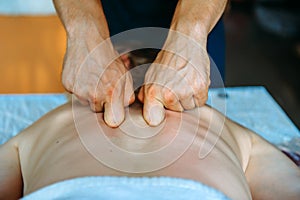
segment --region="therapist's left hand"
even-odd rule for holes
[[[141,89],[140,89],[138,97],[140,101],[144,103],[143,112],[144,118],[150,126],[157,126],[164,120],[165,114],[165,108],[171,110],[180,112],[204,105],[208,97],[208,90],[210,83],[210,63],[207,51],[206,50],[206,42],[201,46],[190,45],[184,41],[182,42],[169,40],[163,49],[168,49],[160,51],[154,62],[149,68],[145,76],[145,83]]]

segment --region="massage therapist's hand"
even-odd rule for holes
[[[102,6],[101,1],[97,0],[81,1],[77,0],[73,1],[67,0],[53,0],[57,13],[64,26],[68,37],[67,42],[67,51],[65,55],[62,77],[62,81],[64,86],[69,92],[74,93],[83,104],[88,104],[93,111],[98,112],[104,111],[104,120],[110,127],[115,127],[121,124],[124,119],[124,106],[128,105],[134,101],[134,96],[133,92],[132,79],[129,73],[126,73],[126,69],[122,61],[118,57],[118,55],[109,39],[110,35],[105,15]]]
[[[143,114],[145,119],[149,125],[156,126],[160,124],[163,120],[165,115],[165,108],[175,111],[182,111],[192,109],[204,105],[208,96],[208,90],[210,83],[210,64],[208,55],[204,43],[203,47],[198,45],[194,42],[188,40],[175,37],[167,42],[167,45],[163,48],[166,50],[160,51],[154,63],[149,68],[145,76],[145,82],[139,93],[139,100],[144,103]]]
[[[206,48],[208,35],[215,25],[222,14],[225,8],[227,0],[179,0],[176,7],[170,27],[171,31],[167,38],[163,49],[166,50],[159,53],[155,61],[148,70],[145,77],[145,83],[139,93],[139,99],[144,103],[143,114],[146,121],[151,125],[155,126],[163,121],[165,113],[164,107],[171,110],[177,111],[181,111],[204,105],[207,99],[208,93],[208,88],[210,84],[210,63]],[[183,34],[184,38],[177,34],[172,33],[172,31]]]
[[[93,111],[98,112],[104,111],[104,119],[107,124],[112,127],[115,127],[121,124],[124,119],[124,106],[127,106],[134,101],[134,96],[131,76],[125,67],[118,54],[114,49],[109,39],[102,43],[101,37],[90,37],[88,38],[77,38],[73,40],[69,39],[67,51],[65,56],[64,65],[62,76],[62,81],[65,88],[72,93],[84,104],[88,104]]]

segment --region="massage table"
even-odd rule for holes
[[[252,130],[270,142],[286,152],[291,152],[300,155],[300,132],[264,87],[258,86],[253,87],[214,88],[209,90],[209,97],[207,103],[221,112],[231,119]],[[0,145],[8,140],[30,125],[47,112],[67,102],[67,98],[65,94],[10,94],[8,95],[0,95]],[[300,158],[297,156],[296,160]]]
[[[168,177],[111,177],[102,176],[98,177],[81,177],[62,181],[48,186],[26,196],[22,199],[56,199],[60,198],[73,199],[138,199],[142,196],[144,200],[157,199],[171,200],[175,195],[177,199],[201,199],[205,200],[214,199],[218,199],[227,200],[228,198],[222,193],[201,183],[192,180]],[[294,152],[299,154],[300,150],[300,136],[299,131],[276,102],[274,100],[264,87],[236,87],[232,88],[226,88],[210,89],[207,103],[220,111],[233,120],[254,131],[270,142],[277,146],[286,152]],[[25,95],[0,95],[0,145],[30,125],[47,112],[63,104],[68,101],[66,94],[27,94]],[[299,162],[299,157],[294,157],[295,163]],[[292,159],[294,154],[288,154]]]

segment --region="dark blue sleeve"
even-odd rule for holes
[[[225,38],[224,23],[222,18],[221,18],[211,32],[208,37],[208,41],[207,48],[209,54],[214,61],[217,66],[220,73],[224,81],[225,75]]]
[[[177,3],[177,0],[138,0],[140,1],[132,0],[101,0],[108,23],[111,36],[124,31],[135,28],[144,27],[158,27],[169,28]],[[207,49],[209,54],[212,58],[217,66],[221,75],[224,81],[225,71],[225,41],[224,24],[222,18],[221,18],[216,25],[209,35]]]

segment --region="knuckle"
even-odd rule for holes
[[[100,96],[95,93],[96,92],[89,91],[88,94],[87,99],[88,97],[88,101],[90,102],[90,104],[98,105],[101,101],[101,100]]]
[[[180,99],[186,99],[191,97],[192,95],[193,97],[193,90],[191,89],[185,89],[187,90],[182,90],[180,94]]]
[[[166,104],[172,105],[176,103],[177,101],[177,99],[173,92],[172,92],[169,90],[168,90],[164,92],[163,97]]]
[[[147,86],[145,90],[145,94],[149,99],[153,99],[157,96],[158,92],[159,92],[158,87],[153,84],[152,84],[148,86]]]
[[[202,106],[206,103],[208,96],[207,94],[199,94],[194,96],[196,106],[198,107]]]
[[[200,82],[196,84],[195,83],[193,87],[194,93],[194,94],[202,96],[204,95],[208,95],[205,93],[208,93],[208,87],[210,86],[205,83],[201,81],[202,82]]]
[[[200,81],[196,83],[195,83],[193,87],[194,91],[197,93],[201,92],[205,87],[205,86],[204,82]]]
[[[73,88],[74,84],[73,82],[74,82],[71,78],[65,75],[62,75],[62,83],[65,89],[70,92],[73,92]]]
[[[186,105],[184,108],[184,109],[189,110],[191,110],[195,108],[195,106],[193,105]]]
[[[90,99],[89,100],[90,104],[96,105],[99,104],[100,100],[95,97],[96,96],[92,96],[88,98]]]
[[[106,93],[107,97],[110,98],[113,96],[114,92],[114,88],[111,86],[107,88]]]

